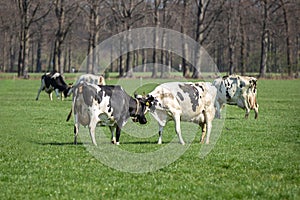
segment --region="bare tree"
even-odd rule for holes
[[[154,40],[153,42],[154,46],[152,54],[152,58],[153,68],[151,77],[154,78],[158,77],[157,76],[158,69],[157,56],[158,52],[156,48],[157,48],[159,40],[158,36],[157,38],[157,28],[156,31],[154,31]],[[159,8],[161,1],[162,0],[154,0],[154,8],[153,19],[155,27],[158,28],[159,28],[160,24],[159,17]]]
[[[262,5],[262,12],[263,16],[262,27],[261,46],[261,57],[260,66],[259,77],[263,78],[266,74],[267,65],[268,57],[269,36],[269,31],[267,23],[268,23],[269,17],[269,10],[268,8],[269,4],[268,0],[263,0],[261,1]]]
[[[86,0],[81,2],[81,7],[83,11],[84,14],[88,17],[87,22],[88,20],[88,34],[89,32],[88,41],[88,50],[87,55],[88,53],[87,62],[87,73],[95,73],[95,63],[99,63],[98,57],[94,52],[94,50],[99,41],[100,35],[100,30],[101,26],[104,26],[105,21],[106,23],[105,16],[102,19],[101,13],[101,9],[104,5],[104,1],[92,0]]]
[[[280,0],[280,5],[282,9],[283,13],[284,27],[286,39],[286,50],[287,66],[288,76],[292,77],[293,72],[292,67],[291,49],[290,32],[289,18],[288,13],[286,6],[286,5],[288,2],[289,1]]]
[[[185,0],[180,1],[178,2],[182,5],[181,18],[181,23],[180,30],[183,35],[182,34],[183,39],[182,37],[183,44],[182,42],[182,47],[183,53],[182,51],[183,56],[182,61],[182,68],[183,76],[185,77],[189,77],[190,75],[190,69],[186,61],[187,55],[189,54],[188,47],[186,42],[184,42],[187,36],[187,31],[188,27],[186,26],[187,20],[188,22],[187,17],[188,7],[189,1]]]
[[[200,46],[202,46],[204,42],[208,37],[213,29],[215,25],[215,24],[223,10],[224,0],[220,1],[218,1],[218,3],[214,5],[211,0],[195,0],[195,6],[197,10],[196,22],[195,37],[196,42],[200,44]],[[201,49],[196,49],[195,52],[196,65],[193,69],[193,73],[192,77],[195,78],[200,78],[201,66],[201,60],[202,58],[201,53]],[[213,12],[209,13],[210,12],[209,8],[214,6]]]
[[[143,11],[145,7],[144,2],[144,0],[133,0],[127,1],[125,2],[124,0],[120,1],[110,1],[106,0],[106,3],[110,8],[112,12],[115,17],[115,21],[122,24],[123,28],[123,30],[125,30],[129,31],[128,37],[124,38],[127,46],[126,48],[128,49],[132,49],[131,46],[131,40],[132,40],[130,32],[134,24],[144,18],[144,14]],[[132,67],[133,65],[133,52],[127,52],[126,57],[125,76],[128,77],[132,77],[133,75]],[[121,71],[124,71],[120,69],[120,77],[124,75]],[[124,62],[120,61],[121,65]],[[121,58],[123,59],[123,55]]]
[[[17,0],[16,2],[19,10],[20,16],[19,14],[20,19],[19,40],[19,48],[18,69],[18,76],[24,76],[24,78],[28,78],[28,62],[29,42],[31,37],[30,32],[30,28],[32,24],[47,16],[49,12],[49,10],[45,12],[45,11],[40,12],[44,7],[40,6],[43,4],[39,1],[29,0]],[[51,3],[49,6],[51,7]]]
[[[76,19],[77,18],[79,13],[78,9],[78,5],[76,1],[71,1],[59,0],[55,0],[54,5],[55,12],[55,16],[57,20],[57,28],[55,34],[55,38],[53,54],[53,70],[58,71],[62,74],[64,72],[64,68],[62,64],[62,45],[64,42],[66,37],[70,30],[73,23]]]

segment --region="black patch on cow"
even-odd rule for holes
[[[228,78],[230,76],[226,75],[221,78],[224,80]]]
[[[183,92],[188,94],[190,98],[192,106],[192,110],[195,111],[196,111],[196,107],[199,106],[199,99],[200,97],[199,92],[193,85],[189,84],[183,84],[178,86],[180,87],[180,88]]]
[[[109,105],[107,105],[108,109],[109,107],[108,112],[111,112],[111,106]]]
[[[99,98],[97,94],[96,96],[96,88],[95,88],[91,86],[85,85],[85,87],[82,91],[85,104],[89,106],[92,106],[93,100],[94,99],[98,101],[99,102],[101,102],[101,99],[97,99]]]
[[[204,93],[204,89],[203,86],[198,83],[194,83],[196,84],[194,85],[200,88],[201,88],[201,89]],[[201,97],[200,96],[200,98],[201,98]]]
[[[239,88],[240,87],[241,88],[245,87],[245,83],[244,82],[240,82]]]
[[[226,97],[227,99],[231,99],[231,97],[228,91],[228,88],[226,91]]]
[[[184,99],[183,95],[179,92],[177,92],[177,95],[181,101],[184,101]]]

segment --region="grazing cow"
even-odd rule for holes
[[[258,108],[259,106],[256,99],[257,93],[257,79],[253,77],[242,76],[234,75],[226,76],[222,78],[215,79],[213,83],[217,89],[216,108],[216,117],[219,118],[221,117],[220,114],[222,107],[226,104],[232,105],[236,105],[241,108],[246,110],[245,118],[248,118],[250,110],[254,109],[255,113],[255,120],[258,116]]]
[[[79,84],[79,83],[83,81],[84,82],[86,82],[97,85],[106,85],[104,77],[100,75],[101,76],[99,76],[92,74],[84,74],[79,77],[74,85],[74,87]],[[68,94],[68,96],[69,94],[70,96],[73,91],[73,89],[71,89]]]
[[[75,122],[74,129],[74,143],[77,144],[77,137],[79,129],[79,125],[88,126],[93,145],[97,145],[95,138],[95,129],[97,124],[104,126],[109,126],[112,134],[112,142],[118,145],[120,136],[121,129],[126,123],[130,117],[132,117],[141,124],[146,124],[147,122],[145,116],[146,108],[148,104],[145,99],[137,98],[132,98],[125,92],[121,86],[108,86],[96,85],[84,82],[80,82],[77,86],[74,87],[73,96],[72,109],[67,119],[67,122],[70,117],[73,109]],[[114,132],[116,128],[116,137],[114,137]]]
[[[202,129],[201,143],[203,143],[205,135],[207,132],[206,142],[208,145],[212,126],[212,120],[214,119],[215,111],[214,103],[216,95],[216,89],[211,83],[203,82],[194,83],[190,82],[168,82],[170,83],[165,83],[158,86],[152,92],[148,94],[148,98],[154,98],[154,103],[150,105],[150,112],[154,118],[158,121],[159,127],[159,135],[158,144],[162,144],[162,132],[164,127],[169,120],[175,120],[175,129],[181,144],[185,144],[182,138],[181,134],[180,121],[192,122],[200,125]]]
[[[52,97],[52,93],[54,90],[58,99],[59,97],[59,92],[61,92],[61,100],[66,97],[69,96],[68,93],[70,91],[71,87],[66,84],[62,76],[57,72],[49,72],[42,75],[41,80],[41,85],[38,91],[38,93],[36,99],[37,101],[42,90],[46,90],[44,91],[49,94],[49,97],[51,101],[53,100]]]

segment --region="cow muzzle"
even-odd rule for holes
[[[137,118],[139,123],[142,124],[146,124],[147,123],[147,119],[144,117],[142,117],[138,116]]]

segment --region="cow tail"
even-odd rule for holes
[[[66,121],[68,122],[72,114],[72,107],[67,117]]]

